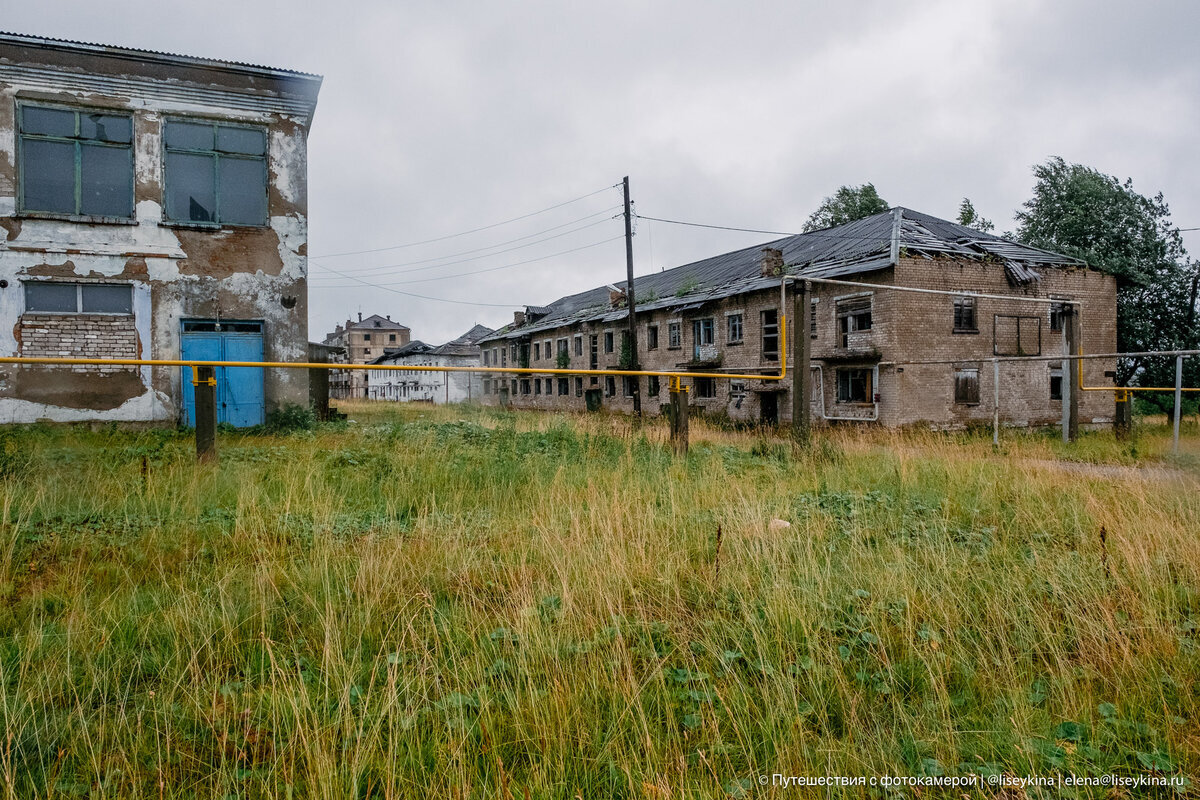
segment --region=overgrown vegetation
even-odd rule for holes
[[[1200,498],[1195,461],[1167,462],[1164,428],[1143,428],[1134,446],[1097,433],[1066,446],[1051,435],[1008,435],[999,453],[986,435],[827,430],[803,453],[773,436],[711,429],[696,419],[689,459],[672,459],[660,420],[635,429],[631,420],[358,404],[349,424],[289,436],[222,434],[220,466],[196,467],[192,440],[182,432],[39,427],[4,432],[26,460],[0,483],[0,797],[407,797],[538,798],[759,796],[758,775],[895,775],[984,773],[1196,776],[1200,763]],[[1189,420],[1184,439],[1195,457],[1198,431]],[[1141,471],[1092,464],[1155,465]]]

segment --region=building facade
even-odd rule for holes
[[[430,402],[436,404],[478,402],[482,397],[483,379],[479,373],[464,372],[367,370],[369,399],[402,402]],[[454,340],[438,346],[431,346],[419,341],[415,341],[370,362],[379,365],[392,365],[446,367],[476,367],[481,365],[481,351],[477,341],[494,331],[481,325],[477,325],[469,331]]]
[[[0,351],[13,356],[301,361],[307,354],[307,140],[321,77],[294,71],[137,50],[0,33]],[[0,422],[97,420],[187,422],[192,418],[190,369],[174,367],[4,367],[0,367]],[[304,370],[246,368],[217,370],[219,419],[237,425],[257,424],[275,405],[308,403],[308,378]]]
[[[372,315],[364,319],[360,311],[357,322],[348,319],[345,326],[337,325],[334,331],[326,336],[323,344],[343,350],[338,360],[349,365],[370,363],[389,350],[396,350],[410,343],[411,332],[409,328],[391,320],[390,316]],[[331,372],[330,379],[330,397],[339,399],[369,397],[368,370],[338,369]]]
[[[780,318],[787,315],[787,339],[793,338],[794,286],[783,284],[790,278],[823,278],[853,285],[814,282],[809,297],[813,420],[876,421],[885,425],[927,424],[936,427],[960,427],[993,419],[994,357],[1052,355],[1063,352],[1060,307],[1030,300],[1072,300],[1081,303],[1080,343],[1086,353],[1112,353],[1116,346],[1116,280],[1072,258],[1027,247],[907,209],[899,208],[840,227],[789,237],[640,278],[636,283],[637,361],[641,369],[778,376],[784,358],[790,375],[786,380],[696,378],[687,380],[691,409],[717,417],[770,424],[791,420],[792,342],[781,348]],[[529,368],[515,375],[488,375],[483,386],[485,402],[535,408],[632,410],[633,381],[638,379],[644,412],[666,409],[667,380],[650,377],[538,375],[537,368],[622,369],[631,363],[622,283],[563,298],[546,307],[529,307],[505,327],[481,341],[484,366]],[[1062,362],[1029,361],[1001,363],[1000,410],[1006,425],[1052,425],[1062,418]],[[1107,423],[1115,412],[1111,392],[1085,392],[1079,402],[1081,423]],[[1083,361],[1083,379],[1089,385],[1113,385],[1113,361]],[[886,286],[945,291],[952,295],[911,293]]]

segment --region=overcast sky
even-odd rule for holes
[[[886,201],[952,219],[964,195],[1003,232],[1033,188],[1032,166],[1056,155],[1126,178],[1145,195],[1162,190],[1180,227],[1200,227],[1200,62],[1194,46],[1200,3],[1075,0],[1006,0],[994,2],[605,2],[262,2],[148,3],[141,1],[3,3],[2,27],[12,31],[263,64],[318,73],[325,78],[310,139],[310,339],[319,340],[335,323],[357,314],[390,314],[426,343],[439,344],[479,322],[494,328],[512,319],[510,304],[546,304],[558,297],[625,277],[619,190],[607,189],[629,174],[638,212],[649,216],[785,232],[797,231],[822,199],[840,185],[873,182]],[[639,275],[762,242],[773,236],[710,231],[639,221],[634,266]],[[465,236],[445,237],[519,217],[579,198],[558,208]],[[1184,234],[1193,252],[1200,248],[1200,231]],[[411,293],[478,304],[472,305],[417,299]],[[317,255],[396,248],[328,259]]]

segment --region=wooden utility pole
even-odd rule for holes
[[[688,406],[687,387],[682,385],[682,379],[675,377],[670,377],[670,428],[673,451],[676,456],[685,457],[688,452]]]
[[[800,444],[808,444],[811,433],[811,340],[810,336],[811,324],[811,316],[810,285],[808,281],[797,280],[795,284],[793,314],[793,337],[792,342],[793,356],[792,429],[793,439]]]
[[[630,348],[630,362],[622,368],[633,370],[639,369],[635,313],[636,309],[634,281],[632,232],[632,219],[629,182],[629,176],[624,176],[623,181],[625,237],[626,245],[627,274],[626,297],[628,316],[628,336]],[[640,377],[625,378],[632,381],[633,410],[636,417],[641,417]]]
[[[216,382],[213,366],[199,366],[194,368],[193,384],[194,388],[197,460],[201,462],[215,461],[217,457],[216,434],[217,419],[216,396]]]

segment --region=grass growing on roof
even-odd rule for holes
[[[1169,458],[1169,430],[1145,427],[1133,446],[1098,432],[1066,447],[1051,434],[1008,434],[999,453],[986,435],[832,429],[801,454],[776,437],[719,430],[694,419],[689,459],[672,459],[661,420],[637,429],[627,417],[557,415],[347,403],[353,422],[287,435],[220,435],[220,466],[195,466],[193,440],[185,434],[38,426],[3,433],[12,468],[0,472],[0,797],[672,797],[757,796],[759,774],[904,775],[975,772],[1196,775],[1200,762],[1200,500],[1194,461]],[[717,528],[722,531],[719,582],[714,564]],[[1194,425],[1184,442],[1195,455]]]

